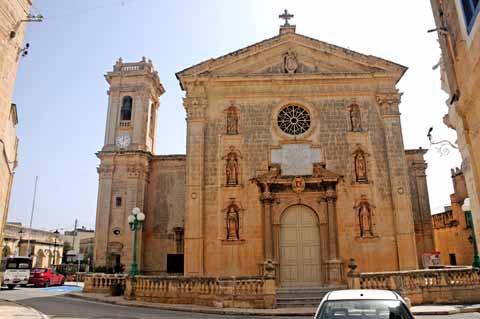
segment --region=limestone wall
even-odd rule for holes
[[[199,278],[191,277],[165,277],[143,276],[137,276],[133,278],[129,276],[126,280],[125,299],[143,301],[179,304],[192,304],[217,307],[218,308],[255,308],[266,309],[275,307],[276,299],[275,280],[262,277],[225,277],[221,278],[203,277]]]
[[[480,242],[480,205],[479,201],[480,181],[480,149],[477,144],[480,136],[480,93],[478,89],[480,82],[480,18],[478,14],[470,29],[466,22],[461,1],[449,1],[431,0],[433,14],[438,32],[439,43],[442,50],[442,59],[440,64],[442,73],[442,88],[450,95],[447,101],[448,113],[444,120],[445,124],[457,132],[457,142],[462,158],[462,169],[465,177],[477,239],[477,246]]]
[[[480,302],[480,274],[478,269],[465,267],[448,269],[424,270],[395,272],[361,273],[359,274],[354,271],[349,273],[349,289],[384,289],[396,291],[405,298],[409,299],[412,305],[429,304],[472,304]]]
[[[19,50],[23,48],[23,41],[26,24],[19,21],[24,19],[30,10],[31,0],[16,0],[14,1],[4,1],[0,2],[0,44],[0,86],[0,240],[3,236],[2,231],[7,219],[8,210],[11,188],[13,180],[13,172],[17,164],[17,154],[18,140],[16,136],[15,128],[18,122],[17,108],[12,106],[12,98],[14,85],[19,61],[20,61]]]
[[[176,74],[186,92],[184,103],[187,113],[187,158],[186,273],[192,276],[257,275],[262,273],[262,266],[271,253],[277,266],[282,252],[278,242],[283,211],[292,205],[306,205],[315,211],[322,240],[320,253],[322,271],[335,265],[345,265],[348,258],[355,257],[362,267],[371,271],[403,269],[415,269],[417,264],[410,186],[403,143],[399,109],[400,95],[395,85],[407,69],[400,65],[360,54],[296,34],[293,30],[243,49],[189,68]],[[336,186],[327,191],[330,199],[327,217],[319,203],[325,199],[325,185],[311,185],[296,194],[285,179],[297,177],[313,178],[313,165],[334,175]],[[288,104],[300,107],[308,113],[311,120],[310,128],[301,134],[293,135],[282,131],[277,122],[278,115]],[[370,205],[368,236],[363,236],[358,206],[360,202]],[[236,207],[235,235],[228,234],[227,212],[231,206]],[[355,157],[359,152],[363,154],[367,175],[359,179],[356,170]],[[271,174],[276,164],[282,172],[257,185],[257,177]],[[354,128],[350,113],[352,105],[359,107],[358,126]],[[234,166],[235,182],[228,181],[227,164]],[[301,166],[301,173],[287,173],[287,167]],[[328,271],[332,277],[340,278],[342,270]],[[284,59],[293,59],[293,69],[289,71]],[[238,115],[238,120],[227,120],[233,109]],[[284,185],[275,185],[278,176],[284,179]],[[283,163],[279,153],[292,157]],[[284,150],[292,145],[300,154]],[[231,124],[238,122],[238,128],[231,130]]]
[[[463,211],[460,204],[454,201],[452,195],[452,204],[443,212],[432,216],[435,239],[435,249],[440,252],[441,263],[444,265],[452,265],[450,254],[454,255],[457,265],[471,265],[473,260],[473,245],[471,239],[471,225],[468,225]]]
[[[26,228],[20,225],[7,223],[4,230],[2,253],[3,257],[14,256],[27,256],[30,252],[32,259],[32,265],[35,267],[49,267],[55,264],[60,264],[63,251],[64,239],[62,235],[56,235],[52,232],[42,230]]]
[[[421,148],[414,150],[406,150],[406,155],[410,185],[413,216],[418,260],[419,266],[422,267],[422,257],[423,253],[433,251],[435,248],[431,214],[427,184],[427,179],[426,170],[428,166],[424,159],[424,154],[428,151]]]
[[[271,159],[271,149],[280,147],[285,141],[278,133],[276,125],[276,115],[280,107],[288,103],[305,105],[313,114],[313,131],[304,142],[321,149],[326,168],[344,177],[338,187],[337,209],[339,244],[342,261],[354,256],[363,267],[373,271],[399,269],[399,259],[398,246],[412,247],[412,237],[407,237],[403,243],[398,242],[392,203],[391,175],[403,179],[403,186],[393,191],[406,199],[407,209],[399,213],[399,219],[408,224],[412,219],[410,207],[410,196],[404,153],[388,157],[382,112],[375,96],[377,85],[391,85],[387,83],[380,84],[369,81],[343,82],[329,86],[316,82],[292,87],[287,85],[275,87],[266,84],[260,88],[244,84],[237,86],[213,86],[208,89],[209,102],[206,110],[204,175],[205,181],[203,226],[205,245],[205,275],[259,274],[262,261],[262,214],[259,189],[249,181],[255,176],[268,170]],[[366,195],[375,208],[373,219],[375,236],[360,239],[358,219],[354,207],[362,195]],[[241,241],[233,243],[225,240],[225,209],[233,199],[241,207],[240,222],[240,233]],[[353,152],[360,146],[368,154],[367,163],[370,183],[362,184],[354,182]],[[239,153],[239,185],[235,187],[226,186],[225,157],[232,150]],[[225,109],[231,104],[232,96],[236,97],[233,104],[239,109],[239,134],[234,136],[226,135],[226,122]],[[364,132],[350,132],[347,108],[354,98],[361,107]],[[388,161],[399,164],[397,169],[390,170]],[[416,262],[410,262],[409,267],[416,268]],[[413,232],[407,227],[403,232]],[[404,251],[410,253],[413,249],[409,248]],[[401,122],[395,122],[397,129]],[[411,258],[405,254],[403,258]]]
[[[149,274],[162,274],[167,272],[167,254],[172,254],[183,253],[183,240],[178,243],[182,247],[177,247],[177,236],[174,228],[184,228],[185,205],[185,155],[160,155],[154,157],[151,163],[151,169],[148,188],[146,210],[146,220],[143,233],[142,273]]]

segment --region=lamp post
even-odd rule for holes
[[[57,238],[59,234],[59,232],[60,231],[56,230],[53,232],[54,236],[54,244],[53,261],[53,265],[57,264],[56,263],[56,254],[57,242]]]
[[[129,221],[130,228],[134,233],[133,254],[133,258],[130,273],[133,276],[138,275],[138,268],[136,260],[137,250],[137,230],[141,230],[143,223],[145,219],[145,214],[141,212],[140,208],[136,207],[132,209],[132,214],[128,216],[128,223]]]
[[[21,248],[22,236],[24,233],[23,228],[21,228],[18,233],[19,235],[18,250],[17,256],[20,256],[21,252]]]
[[[472,265],[473,267],[480,268],[480,258],[478,253],[478,249],[475,232],[473,220],[471,212],[470,203],[470,202],[469,198],[465,198],[463,206],[462,204],[462,209],[465,213],[465,216],[467,220],[467,222],[470,226],[471,231],[472,243],[473,243],[474,255]]]

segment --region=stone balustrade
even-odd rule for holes
[[[88,293],[110,293],[110,287],[114,284],[121,284],[124,288],[127,275],[121,274],[84,274],[84,285],[83,292]]]
[[[368,273],[349,272],[349,288],[358,289],[385,289],[397,291],[403,296],[409,298],[412,304],[437,303],[459,303],[463,304],[480,302],[480,270],[475,268],[467,267],[437,269]]]
[[[125,299],[165,303],[186,304],[193,304],[228,308],[232,307],[241,308],[273,308],[275,305],[275,280],[262,277],[223,277],[219,278],[209,277],[167,277],[145,276],[136,276],[135,278],[129,277],[126,282]]]

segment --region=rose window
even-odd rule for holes
[[[283,108],[279,113],[277,119],[277,123],[280,129],[284,132],[290,135],[299,135],[305,133],[310,127],[311,123],[310,114],[303,108],[298,106],[292,105]]]

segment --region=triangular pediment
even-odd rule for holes
[[[315,74],[328,75],[351,74],[376,74],[380,73],[394,77],[398,81],[407,68],[387,60],[369,55],[365,55],[324,42],[294,33],[282,34],[217,58],[208,60],[177,73],[178,78],[211,76],[216,77],[270,75],[302,75]]]

